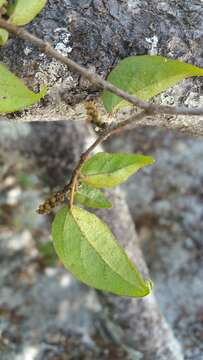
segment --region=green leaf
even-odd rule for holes
[[[0,0],[0,8],[5,4],[7,0]]]
[[[61,209],[57,214],[54,220],[52,228],[52,233],[55,249],[60,259],[66,268],[72,272],[76,277],[86,284],[92,287],[119,295],[135,297],[142,297],[149,294],[151,289],[151,282],[143,280],[140,274],[117,241],[106,224],[102,222],[99,218],[83,209],[75,207],[70,211],[67,207]]]
[[[7,31],[1,28],[0,29],[0,46],[2,46],[7,42],[9,35]]]
[[[24,25],[32,21],[35,16],[38,15],[45,5],[47,1],[48,0],[16,0],[15,3],[10,6],[8,10],[8,14],[11,16],[9,20],[10,23],[20,26],[20,25]]]
[[[139,169],[147,165],[154,163],[154,159],[150,157],[142,155],[137,154],[119,153],[106,153],[102,152],[98,153],[85,162],[81,170],[81,180],[82,182],[97,188],[110,188],[115,186],[124,182],[134,173]]]
[[[203,76],[203,69],[197,67],[180,61],[168,59],[161,56],[131,56],[123,60],[112,70],[107,79],[110,82],[121,89],[143,100],[147,100],[160,93],[184,79],[193,76]],[[116,109],[128,106],[130,106],[130,104],[121,98],[108,91],[104,91],[102,97],[104,106],[109,113]]]
[[[74,198],[76,202],[91,208],[111,208],[112,206],[111,202],[110,202],[100,190],[96,189],[84,184],[81,184],[78,188]]]
[[[46,88],[44,88],[37,94],[28,89],[20,79],[19,79],[7,69],[4,65],[0,64],[0,113],[8,113],[17,111],[25,108],[34,104],[40,100],[44,96],[46,92]]]
[[[8,33],[5,29],[0,28],[0,46],[2,46],[7,42],[9,34]],[[6,0],[0,0],[0,9],[6,2]]]

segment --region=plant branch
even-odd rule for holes
[[[81,169],[83,165],[92,151],[99,145],[101,144],[111,136],[124,128],[132,123],[132,118],[130,118],[120,123],[113,126],[111,126],[99,136],[91,146],[83,153],[82,153],[79,161],[73,173],[70,183],[70,200],[69,204],[71,210],[74,200],[74,195],[77,183],[77,180],[80,174]],[[147,115],[149,114],[149,112],[143,111],[142,111],[133,117],[133,123],[136,119],[138,121],[142,119]]]
[[[111,136],[116,133],[118,133],[124,128],[131,124],[135,121],[140,122],[146,116],[152,114],[143,110],[132,117],[132,116],[128,119],[117,124],[112,125],[102,132],[90,147],[86,151],[81,154],[80,159],[78,163],[73,171],[71,179],[69,183],[65,185],[63,189],[58,192],[54,194],[43,203],[39,207],[37,211],[40,214],[48,214],[56,206],[64,201],[69,193],[69,206],[71,210],[74,202],[74,196],[76,188],[79,175],[82,167],[92,151],[99,145],[101,144]]]
[[[152,104],[127,93],[107,81],[103,80],[100,76],[91,72],[84,67],[78,64],[74,61],[64,56],[57,51],[48,43],[31,34],[24,29],[13,25],[2,19],[0,19],[0,27],[3,28],[37,47],[44,53],[69,67],[73,71],[75,71],[95,85],[102,89],[110,91],[143,110],[135,115],[131,115],[128,119],[111,126],[101,134],[93,144],[82,154],[78,163],[73,173],[70,183],[65,186],[66,190],[70,192],[70,196],[69,205],[71,210],[74,200],[74,195],[76,188],[79,175],[82,167],[91,152],[100,144],[112,135],[117,132],[135,122],[135,126],[142,121],[142,125],[144,126],[143,118],[146,117],[157,114],[186,115],[195,116],[203,115],[203,108],[196,108],[190,109],[183,107],[173,106],[175,107]],[[42,214],[44,210],[48,212],[58,201],[51,203],[53,196],[51,200],[40,206]],[[61,199],[64,200],[64,196],[63,190],[57,194],[61,195]],[[50,204],[54,205],[50,206]]]
[[[180,116],[171,116],[154,113],[153,112],[149,113],[143,119],[137,119],[137,110],[131,109],[126,112],[118,117],[119,122],[118,125],[122,123],[124,127],[125,123],[125,130],[131,130],[135,128],[142,127],[151,127],[162,128],[180,132],[190,136],[192,135],[198,137],[203,136],[203,117],[196,117],[192,116],[188,117]],[[125,120],[126,116],[128,118]]]
[[[97,86],[102,89],[110,91],[136,106],[142,109],[152,111],[156,113],[168,114],[185,115],[192,115],[196,116],[203,115],[203,108],[195,108],[191,109],[184,107],[173,106],[175,107],[154,104],[144,101],[140,99],[135,96],[131,95],[120,89],[115,86],[107,81],[103,80],[100,76],[89,71],[84,67],[78,64],[74,61],[64,56],[53,48],[50,44],[31,34],[24,29],[11,24],[4,20],[0,18],[0,28],[3,28],[24,40],[29,42],[40,49],[44,53],[49,56],[66,65],[73,71],[78,73],[82,76],[87,79],[93,84]]]
[[[156,114],[156,118],[152,117],[154,116],[153,112],[143,110],[137,113],[132,112],[128,117],[128,118],[116,124],[111,125],[105,130],[101,133],[95,141],[85,152],[81,154],[80,159],[78,163],[73,172],[72,177],[69,183],[65,185],[62,190],[53,195],[42,204],[37,211],[38,213],[42,214],[49,213],[53,207],[64,201],[69,193],[69,205],[71,209],[74,202],[74,195],[76,188],[79,175],[82,167],[92,151],[99,145],[101,144],[114,134],[119,133],[122,129],[130,130],[134,128],[145,126],[148,127],[153,127],[155,126],[161,128],[176,129],[182,132],[192,134],[196,136],[203,136],[203,119],[196,123],[195,127],[193,120],[191,125],[187,122],[183,121],[179,121],[175,118],[170,119],[166,119]]]

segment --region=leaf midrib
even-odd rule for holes
[[[174,78],[178,77],[179,82],[180,81],[185,79],[189,77],[195,76],[203,76],[203,71],[201,75],[201,68],[198,73],[198,70],[193,70],[189,73],[184,70],[181,72],[175,75],[171,75],[170,78],[174,79]],[[132,93],[130,89],[130,93],[132,94],[134,94],[138,97],[140,97],[140,92],[141,93],[145,92],[147,88],[148,89],[153,88],[157,81],[154,80],[150,85],[151,86],[147,85],[141,89],[140,89],[135,93],[136,92],[132,89]],[[116,95],[112,95],[109,91],[109,94],[111,94],[111,100],[112,98],[111,104],[111,108],[119,108],[119,104],[121,106],[122,103],[127,103],[131,104],[128,101],[124,100],[116,103],[116,105],[114,105],[114,103],[113,99],[120,98],[120,99],[122,98]],[[146,98],[146,97],[141,98],[144,100],[148,100],[154,97],[167,90],[170,87],[174,85],[172,83],[171,85],[164,89],[159,92],[158,93]],[[167,75],[163,80],[159,81],[157,82],[159,83],[161,84],[165,82],[167,77]],[[132,84],[136,81],[131,80],[130,85],[131,89],[132,87],[131,84]],[[166,65],[163,63],[160,65],[157,64],[157,65],[162,67]],[[108,80],[111,82],[111,79]],[[181,79],[180,77],[181,75]]]
[[[74,221],[78,227],[82,235],[85,239],[99,256],[106,265],[122,279],[122,281],[125,280],[129,285],[134,287],[135,289],[135,284],[132,283],[128,280],[123,277],[112,267],[110,265],[97,250],[93,245],[91,242],[89,242],[86,236],[77,222],[72,213],[71,214],[72,218],[73,216]],[[136,273],[135,275],[135,280],[136,278]],[[81,241],[80,242],[81,244]]]
[[[125,166],[120,167],[115,170],[108,172],[107,171],[105,172],[99,171],[99,173],[83,174],[83,176],[88,177],[96,176],[101,175],[109,175],[109,176],[114,174],[119,171],[123,169],[125,169],[134,165],[136,164],[134,163],[130,164],[129,164]],[[110,162],[110,159],[107,161]]]

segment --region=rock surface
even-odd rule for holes
[[[182,344],[186,359],[201,359],[203,355],[202,339],[203,329],[202,315],[203,311],[202,301],[203,293],[203,285],[202,281],[203,275],[203,214],[202,193],[203,169],[202,165],[203,147],[202,139],[193,139],[167,131],[156,131],[152,129],[141,129],[132,134],[127,133],[108,144],[107,149],[115,152],[119,150],[149,154],[156,159],[156,165],[139,172],[135,177],[130,179],[123,187],[127,194],[127,201],[138,232],[141,245],[155,285],[155,292],[162,311],[173,328],[177,337]]]
[[[114,351],[125,352],[125,359],[182,359],[180,347],[168,325],[163,318],[153,295],[143,299],[131,299],[115,297],[100,292],[96,295],[94,291],[78,284],[66,271],[59,268],[50,269],[45,266],[39,256],[40,242],[50,239],[50,229],[47,233],[47,224],[40,216],[32,214],[38,200],[40,182],[52,188],[68,177],[75,161],[82,149],[88,142],[93,140],[93,136],[90,130],[81,124],[67,123],[54,124],[14,125],[2,122],[0,135],[2,164],[5,168],[2,178],[3,193],[2,206],[3,213],[2,228],[2,265],[3,271],[1,281],[2,295],[0,303],[4,317],[2,324],[2,342],[5,349],[2,353],[11,357],[13,347],[15,352],[26,359],[24,351],[35,351],[39,359],[45,358],[43,351],[44,341],[46,346],[53,334],[65,337],[66,341],[80,341],[82,347],[84,340],[93,346],[93,351],[97,351],[99,345],[104,358],[104,350],[109,347],[113,353],[107,351],[106,359],[115,359]],[[105,217],[117,237],[145,276],[148,276],[146,266],[139,248],[134,226],[121,191],[116,191],[111,194],[114,207],[110,212],[100,212],[100,216]],[[22,191],[22,184],[27,184],[31,179],[17,181],[13,178],[14,184],[9,186],[12,177],[10,171],[17,166],[23,165],[27,157],[27,164],[23,172],[36,176],[36,184],[31,186],[32,191]],[[12,320],[13,311],[21,321],[21,326],[16,330],[11,321],[6,321],[8,313]],[[21,336],[16,345],[10,340],[10,346],[5,337],[6,332]],[[81,350],[80,356],[88,356],[86,347]],[[63,339],[62,353],[68,351]],[[6,158],[10,159],[10,167],[6,169]],[[100,359],[100,353],[94,353],[93,358]],[[54,359],[55,355],[51,354],[47,359]],[[73,359],[78,359],[79,355],[73,355]],[[61,347],[57,342],[56,351]],[[58,146],[54,146],[59,138]],[[78,331],[80,336],[75,338]],[[7,136],[5,141],[5,131]]]
[[[193,63],[198,66],[203,66],[203,59],[202,55],[203,41],[202,31],[203,27],[203,10],[202,1],[190,0],[175,1],[141,0],[137,1],[131,0],[94,0],[90,1],[78,0],[49,0],[46,6],[39,16],[26,28],[43,39],[50,42],[57,50],[83,65],[105,77],[120,59],[133,55],[157,54],[180,59]],[[41,104],[14,116],[16,118],[22,117],[29,120],[40,119],[47,120],[51,118],[76,118],[84,116],[84,109],[81,109],[81,101],[90,96],[96,96],[97,92],[95,88],[77,74],[72,74],[66,67],[47,57],[29,44],[21,40],[11,38],[6,45],[0,51],[0,60],[7,64],[9,68],[24,79],[26,83],[37,91],[40,85],[46,84],[49,88],[48,94]],[[200,91],[199,80],[195,79],[184,82],[184,86],[178,87],[168,96],[163,96],[162,101],[171,104],[185,101],[194,102],[199,99]],[[13,62],[14,54],[18,55]],[[190,91],[193,83],[193,92]]]
[[[0,186],[4,185],[0,198],[1,206],[1,284],[0,311],[2,319],[0,331],[0,347],[3,360],[33,359],[64,360],[69,348],[73,359],[112,359],[119,358],[174,360],[183,358],[179,345],[160,313],[154,297],[142,300],[130,300],[98,295],[78,283],[58,266],[53,268],[44,263],[46,256],[40,254],[37,244],[49,239],[49,222],[33,215],[33,209],[41,196],[41,188],[45,193],[56,186],[61,186],[79,154],[92,138],[92,133],[79,123],[66,125],[50,124],[16,126],[0,123],[1,160],[1,179]],[[200,141],[178,136],[168,132],[161,132],[154,130],[137,130],[135,135],[127,135],[108,146],[112,149],[150,152],[158,159],[156,166],[137,175],[137,181],[128,183],[127,196],[132,216],[136,224],[147,261],[156,284],[155,293],[162,310],[182,345],[186,359],[201,360],[203,355],[202,344],[202,234],[201,222],[202,216],[201,169],[202,145]],[[172,1],[110,0],[49,0],[44,10],[27,28],[40,37],[51,42],[56,49],[105,77],[120,59],[135,54],[159,54],[185,60],[203,67],[203,2],[195,0]],[[83,100],[90,96],[97,96],[99,91],[75,74],[70,73],[68,69],[43,55],[29,44],[11,38],[5,47],[0,50],[0,60],[5,63],[31,87],[38,91],[39,85],[48,84],[49,91],[45,99],[31,109],[14,115],[7,115],[8,119],[34,120],[85,119]],[[119,239],[135,257],[135,261],[143,271],[147,272],[139,247],[133,224],[121,194],[113,193],[114,211],[109,220]],[[192,106],[202,103],[201,83],[199,79],[185,81],[158,98],[164,104],[184,103]],[[18,178],[19,171],[18,164],[28,175]],[[45,229],[39,233],[38,227]],[[123,342],[126,348],[119,346]]]

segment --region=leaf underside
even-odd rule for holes
[[[75,194],[74,200],[79,203],[88,207],[93,208],[111,208],[112,206],[111,202],[107,199],[105,195],[99,190],[91,187],[85,184],[81,184],[77,190],[77,192]]]

